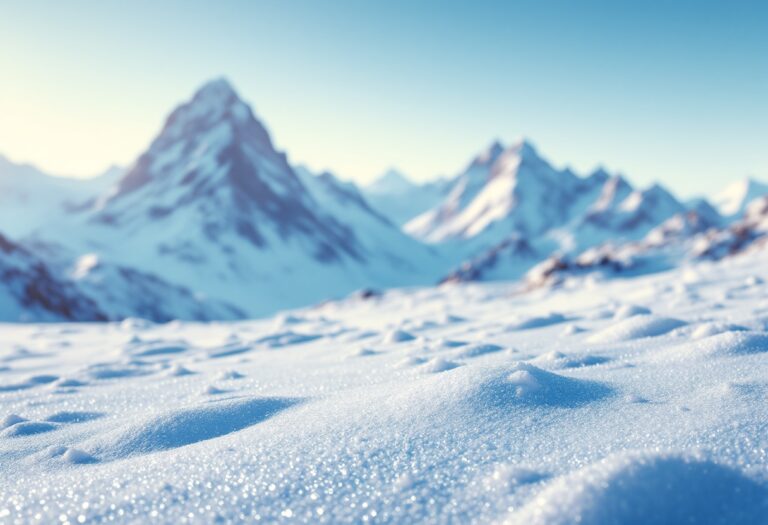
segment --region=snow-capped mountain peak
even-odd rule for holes
[[[405,228],[412,234],[432,242],[476,238],[481,234],[488,239],[482,239],[482,243],[488,246],[505,238],[512,233],[535,234],[541,232],[554,222],[561,221],[566,203],[559,198],[571,191],[575,191],[576,177],[568,170],[558,171],[540,156],[530,141],[521,140],[502,150],[497,142],[475,157],[466,170],[456,177],[452,190],[440,205],[410,222]]]
[[[506,149],[499,139],[495,140],[483,150],[471,161],[470,166],[485,166],[493,164],[504,151]]]
[[[661,207],[672,208],[676,211],[680,211],[680,203],[664,188],[658,184],[654,184],[645,190],[638,190],[631,193],[621,204],[619,209],[624,212],[636,212],[642,208],[647,208],[658,209]]]
[[[266,128],[226,80],[219,79],[206,84],[170,114],[159,134],[112,191],[105,192],[90,208],[79,211],[78,250],[97,253],[100,260],[153,273],[168,281],[211,298],[228,300],[251,316],[338,296],[359,288],[431,283],[438,278],[441,264],[432,250],[403,234],[395,225],[371,208],[354,185],[341,183],[329,174],[311,178],[300,175],[274,147]]]
[[[148,151],[141,156],[129,172],[122,180],[114,198],[136,190],[153,179],[163,178],[175,185],[182,183],[190,186],[201,183],[200,177],[195,174],[200,172],[201,164],[211,167],[215,164],[229,164],[228,175],[243,171],[238,164],[247,163],[242,157],[239,145],[247,143],[250,150],[274,164],[279,168],[285,168],[287,164],[284,157],[274,150],[267,130],[255,117],[249,106],[240,99],[230,84],[225,79],[219,79],[206,84],[197,91],[189,102],[181,105],[169,115],[162,130],[152,143]],[[184,172],[180,180],[173,180],[169,170],[179,172]],[[235,182],[243,182],[238,177],[230,177]]]
[[[723,216],[731,218],[737,218],[744,214],[750,203],[758,198],[768,194],[768,184],[763,183],[750,178],[745,178],[727,186],[724,190],[712,197],[712,201],[717,209]]]
[[[491,177],[502,175],[517,176],[520,165],[525,162],[532,163],[541,163],[543,161],[531,143],[525,140],[515,143],[495,156],[495,159],[491,173]]]

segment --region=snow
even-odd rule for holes
[[[696,523],[719,524],[751,524],[764,522],[768,511],[768,494],[764,488],[739,472],[706,459],[670,454],[616,454],[586,467],[555,482],[505,523],[530,525],[541,524],[551,525],[577,523],[588,525],[608,524],[643,525],[651,523],[664,524]],[[661,486],[663,490],[651,490]]]
[[[315,174],[290,164],[286,155],[274,148],[268,131],[225,78],[208,82],[172,112],[151,144],[123,174],[116,170],[86,182],[52,178],[29,166],[19,166],[0,158],[0,185],[3,231],[27,255],[9,265],[8,272],[27,267],[15,286],[0,286],[0,319],[21,321],[114,320],[135,316],[161,322],[172,320],[231,320],[265,315],[359,293],[374,295],[381,289],[452,282],[524,279],[535,286],[561,284],[573,273],[638,274],[664,270],[693,258],[719,258],[740,250],[768,232],[766,201],[757,199],[759,183],[748,181],[728,194],[738,194],[746,219],[728,218],[732,227],[702,198],[684,205],[660,185],[635,190],[622,176],[599,169],[584,177],[552,166],[527,139],[504,146],[496,140],[473,157],[464,170],[452,178],[417,185],[393,169],[362,190],[330,173]],[[24,289],[42,281],[56,301],[41,301],[25,296]],[[563,270],[531,280],[531,272],[561,258],[568,261]]]
[[[653,337],[665,334],[686,324],[686,323],[680,320],[672,318],[659,317],[651,315],[641,315],[625,319],[615,323],[611,326],[595,333],[588,338],[588,342],[593,343],[612,343],[626,341],[639,338]]]
[[[233,523],[237,522],[332,523],[706,523],[763,523],[768,512],[768,458],[765,439],[768,385],[768,253],[758,252],[713,263],[702,262],[650,275],[520,293],[516,283],[463,284],[386,291],[372,300],[361,295],[251,321],[153,323],[133,318],[120,323],[3,325],[0,335],[0,522]]]
[[[768,198],[759,183],[746,180],[714,199],[724,217],[702,198],[684,205],[658,184],[642,190],[600,168],[586,177],[550,165],[528,141],[490,144],[453,179],[418,185],[394,170],[362,190],[334,175],[292,166],[273,146],[268,132],[225,79],[215,79],[172,113],[155,140],[124,175],[115,170],[89,182],[58,179],[0,158],[0,274],[0,320],[29,323],[0,325],[0,523],[583,523],[765,523],[768,512],[768,284]]]
[[[124,170],[117,167],[111,167],[103,173],[91,178],[72,178],[57,176],[46,173],[31,165],[14,163],[0,154],[0,220],[2,234],[15,238],[19,238],[60,222],[68,211],[84,205],[88,201],[107,191],[118,181]]]
[[[712,201],[720,213],[725,217],[736,218],[740,217],[746,210],[750,203],[763,196],[768,195],[768,185],[748,178],[743,180],[732,183],[720,192],[712,197]]]

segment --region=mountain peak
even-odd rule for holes
[[[508,151],[515,151],[522,155],[527,156],[531,155],[538,156],[536,148],[530,140],[525,137],[521,137],[521,138],[514,142],[508,149]]]
[[[736,217],[742,215],[746,210],[750,202],[764,195],[768,194],[768,185],[746,176],[744,179],[732,183],[719,193],[712,198],[715,206],[722,215],[729,217]]]
[[[603,182],[608,181],[611,177],[611,173],[607,171],[605,167],[599,164],[588,176],[588,178],[599,181]]]
[[[504,144],[498,139],[494,139],[485,151],[489,156],[496,156],[502,152],[505,148]]]
[[[504,145],[499,140],[495,140],[473,158],[470,167],[475,166],[488,166],[493,164],[505,150]]]
[[[165,124],[148,149],[121,180],[116,192],[110,195],[109,199],[119,198],[144,186],[152,180],[163,179],[170,181],[168,174],[172,165],[182,171],[194,171],[194,175],[185,174],[179,176],[189,182],[194,177],[200,182],[200,171],[192,168],[207,158],[210,166],[216,164],[227,165],[231,174],[244,175],[248,170],[238,169],[248,164],[242,151],[244,146],[266,159],[271,159],[270,164],[279,166],[279,170],[289,171],[284,156],[275,151],[267,130],[254,115],[250,107],[240,99],[231,84],[223,77],[208,82],[198,89],[191,99],[176,107],[168,117]],[[187,162],[184,168],[179,164],[181,156],[195,159],[194,163]],[[234,182],[249,184],[251,177],[240,177]]]
[[[413,188],[414,184],[401,172],[395,168],[390,168],[374,181],[366,187],[366,191],[376,194],[395,194],[404,193]]]
[[[206,100],[211,99],[222,100],[239,99],[237,93],[231,83],[224,77],[217,77],[203,84],[195,93],[193,100]]]

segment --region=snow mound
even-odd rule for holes
[[[438,373],[446,371],[451,370],[460,366],[462,364],[445,359],[441,357],[436,357],[426,362],[421,368],[422,371],[426,373]]]
[[[426,358],[415,356],[409,356],[399,361],[395,364],[395,368],[400,368],[404,369],[413,367],[421,365],[427,362]]]
[[[696,339],[701,339],[727,332],[740,331],[744,331],[748,329],[737,325],[713,322],[707,322],[709,323],[704,323],[698,326],[692,331],[691,338]]]
[[[19,383],[0,385],[0,392],[9,392],[13,391],[24,390],[51,383],[52,383],[60,378],[54,375],[35,375],[37,376],[32,376]]]
[[[478,343],[476,344],[472,344],[462,348],[456,355],[457,358],[473,358],[478,357],[503,350],[503,347],[495,344],[485,343]]]
[[[614,320],[622,320],[638,315],[644,315],[651,314],[651,310],[645,307],[640,306],[636,305],[626,304],[628,305],[623,305],[616,310],[613,317]]]
[[[172,377],[180,377],[192,375],[196,372],[194,372],[182,365],[178,363],[176,363],[168,370],[167,374]]]
[[[518,320],[509,325],[507,329],[510,331],[524,330],[531,329],[540,328],[564,322],[568,319],[560,313],[551,313],[546,315],[526,318]]]
[[[228,390],[220,388],[214,385],[209,385],[203,390],[203,394],[205,395],[209,395],[214,396],[222,394],[229,392]]]
[[[258,339],[253,343],[266,345],[269,348],[279,348],[307,343],[323,337],[319,334],[311,334],[297,333],[289,330],[289,331],[272,334]]]
[[[362,347],[349,354],[347,358],[351,359],[355,358],[368,357],[380,354],[379,352],[373,349],[366,347]]]
[[[63,446],[53,446],[42,452],[39,456],[46,458],[60,458],[63,462],[74,465],[90,464],[99,462],[98,460],[86,452],[79,449],[71,448]]]
[[[554,351],[542,355],[532,360],[532,362],[550,369],[560,369],[577,368],[598,365],[608,362],[612,359],[604,356],[588,354],[580,355],[568,355],[558,351]]]
[[[768,512],[768,491],[741,473],[713,462],[674,456],[628,454],[611,457],[555,480],[517,513],[510,516],[504,523],[534,525],[539,524],[556,525],[563,524],[598,525],[615,524],[630,525],[699,523],[704,524],[741,525],[764,523]]]
[[[416,339],[413,335],[408,332],[401,330],[393,330],[384,336],[383,342],[387,344],[406,342]]]
[[[757,353],[768,352],[768,334],[757,332],[735,331],[729,331],[660,351],[656,355],[656,360],[676,360],[727,357]]]
[[[101,412],[85,411],[61,411],[52,414],[46,418],[46,422],[59,423],[83,423],[104,417],[105,414]]]
[[[183,353],[190,349],[188,346],[183,344],[153,344],[155,345],[141,346],[140,348],[136,349],[129,348],[128,351],[133,355],[139,357],[143,357],[160,356]]]
[[[16,414],[10,414],[4,418],[0,422],[0,430],[6,429],[19,423],[28,421],[27,419],[20,416]]]
[[[3,437],[20,437],[34,435],[49,432],[57,429],[58,427],[52,423],[33,421],[22,421],[5,428],[0,435]]]
[[[613,392],[608,386],[598,382],[572,378],[546,371],[527,363],[519,363],[511,369],[506,369],[479,382],[476,393],[471,398],[474,406],[492,406],[515,405],[562,407],[572,408],[607,397]]]
[[[493,470],[490,475],[484,478],[481,483],[484,490],[493,493],[509,493],[520,486],[539,482],[547,478],[548,474],[533,469],[522,466],[507,464],[499,464]]]
[[[263,398],[257,397],[208,403],[192,407],[179,409],[147,418],[142,422],[130,424],[88,444],[84,448],[92,451],[94,456],[101,459],[117,459],[176,448],[219,437],[254,425],[295,404],[296,400],[281,398]]]
[[[562,335],[564,336],[568,336],[575,335],[582,332],[586,331],[585,329],[579,326],[574,324],[571,324],[566,326],[563,330]]]
[[[219,376],[219,380],[237,380],[245,378],[245,374],[242,373],[235,370],[224,370]]]
[[[594,334],[586,340],[590,343],[613,343],[626,341],[648,337],[653,337],[665,334],[686,324],[686,323],[680,320],[672,318],[660,317],[652,315],[638,315],[618,322],[609,327]]]
[[[238,355],[249,352],[254,348],[248,345],[236,344],[230,344],[213,350],[207,353],[209,358],[214,359],[223,358]]]
[[[96,463],[97,461],[94,457],[87,453],[81,450],[73,448],[67,448],[62,457],[65,461],[71,464],[85,464]]]
[[[90,377],[97,380],[111,380],[142,376],[151,373],[146,368],[136,363],[121,364],[107,363],[100,363],[87,367],[87,372]]]

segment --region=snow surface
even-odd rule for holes
[[[0,523],[225,523],[232,522],[299,523],[758,524],[768,522],[768,259],[765,251],[716,263],[703,261],[678,269],[630,279],[583,280],[578,287],[536,290],[522,295],[515,284],[456,284],[357,296],[250,322],[154,324],[137,318],[110,324],[50,324],[4,325],[0,331]]]

